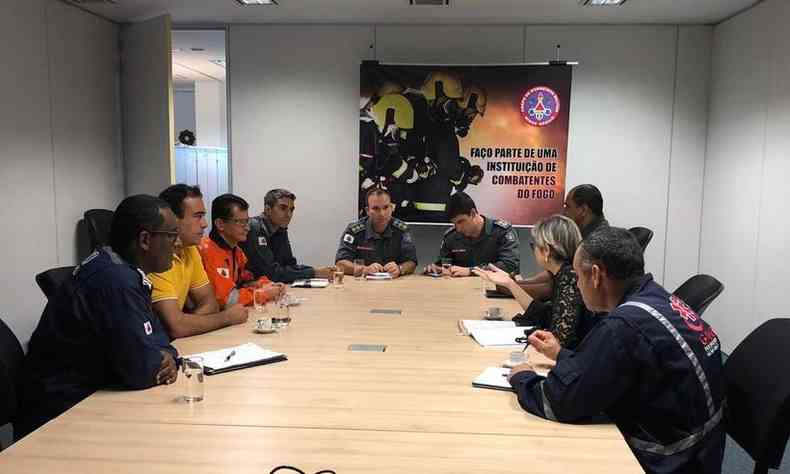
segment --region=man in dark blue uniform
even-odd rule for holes
[[[382,188],[372,188],[367,195],[367,217],[348,225],[342,235],[335,259],[337,267],[347,274],[354,274],[354,259],[364,259],[366,273],[387,272],[394,278],[413,273],[417,263],[417,254],[415,244],[407,225],[398,219],[391,217],[394,209],[389,192]]]
[[[260,215],[250,219],[250,228],[246,241],[238,243],[248,258],[247,269],[251,271],[256,279],[265,276],[274,282],[291,283],[297,279],[320,278],[331,278],[334,267],[314,267],[298,264],[293,254],[288,234],[288,228],[295,209],[295,195],[286,189],[274,189],[267,192],[264,201],[264,212]]]
[[[608,312],[574,351],[561,348],[550,332],[537,331],[528,340],[539,351],[557,363],[546,378],[537,375],[527,363],[512,370],[510,380],[522,407],[529,412],[551,420],[566,422],[581,421],[604,413],[616,424],[644,470],[650,473],[720,473],[725,439],[724,427],[721,422],[724,388],[719,340],[712,328],[682,301],[654,282],[651,274],[645,274],[642,249],[629,231],[617,228],[601,228],[586,238],[576,252],[573,265],[585,304],[591,311]]]
[[[166,202],[152,196],[138,195],[126,198],[115,211],[110,238],[111,247],[105,247],[93,253],[75,270],[74,274],[48,302],[41,320],[32,336],[24,364],[21,384],[22,406],[14,426],[17,440],[64,412],[95,391],[108,386],[119,386],[129,389],[143,389],[162,383],[171,384],[177,379],[176,351],[170,344],[168,334],[152,310],[151,299],[152,286],[146,277],[146,273],[167,271],[170,267],[178,228],[177,219]]]
[[[472,198],[465,193],[459,192],[450,197],[447,209],[447,217],[454,225],[445,232],[440,250],[440,258],[451,258],[452,266],[448,271],[435,264],[426,266],[426,272],[449,272],[452,277],[471,276],[471,268],[477,266],[484,267],[491,263],[510,274],[520,271],[520,260],[519,239],[511,224],[505,221],[484,216],[479,213]]]

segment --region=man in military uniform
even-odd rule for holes
[[[417,255],[415,245],[407,225],[403,222],[392,217],[393,207],[389,191],[378,187],[369,190],[366,199],[367,205],[366,209],[367,217],[348,225],[342,236],[335,260],[337,267],[347,274],[354,274],[354,259],[364,259],[366,273],[387,272],[394,278],[414,272],[417,262]]]
[[[152,196],[136,195],[124,199],[115,211],[110,233],[110,247],[103,247],[87,257],[50,300],[31,339],[20,378],[21,405],[14,423],[15,437],[19,439],[67,410],[97,390],[111,386],[118,386],[128,389],[143,389],[159,384],[172,384],[177,378],[176,359],[178,355],[163,325],[152,309],[151,300],[152,285],[145,274],[167,271],[171,265],[175,242],[180,232],[177,220],[166,202]]]
[[[719,339],[713,329],[682,301],[654,282],[651,274],[644,274],[643,252],[635,238],[626,229],[602,228],[588,236],[577,249],[573,264],[585,305],[589,310],[607,313],[574,351],[562,348],[551,333],[539,330],[528,338],[534,348],[557,363],[547,377],[537,375],[529,364],[518,365],[511,371],[510,382],[518,396],[519,404],[529,412],[554,421],[578,422],[604,413],[616,424],[643,469],[650,473],[720,473],[725,440],[722,416],[724,385]]]
[[[264,212],[260,215],[250,219],[250,228],[245,241],[238,242],[248,259],[247,267],[253,274],[254,278],[267,277],[274,282],[291,283],[297,279],[318,278],[330,278],[334,269],[330,267],[323,267],[315,268],[310,266],[298,264],[293,254],[288,234],[288,226],[293,216],[295,196],[292,192],[284,189],[273,189],[266,193],[264,200]]]
[[[511,224],[504,221],[483,216],[479,213],[473,200],[466,193],[458,192],[451,197],[448,204],[447,216],[454,226],[445,232],[440,252],[440,258],[450,258],[453,266],[448,270],[434,264],[426,266],[426,272],[449,272],[450,276],[457,277],[470,276],[472,267],[492,264],[509,273],[519,272],[520,260],[519,239]]]

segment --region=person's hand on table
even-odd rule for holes
[[[248,319],[249,310],[250,309],[239,303],[237,303],[225,309],[225,313],[229,321],[230,325],[240,324],[246,322]]]
[[[453,277],[466,277],[471,276],[472,272],[470,268],[457,266],[451,266],[450,269],[450,275]]]
[[[433,264],[426,265],[423,273],[427,274],[431,273],[436,274],[441,274],[442,272],[442,267],[439,265],[435,264],[431,263]]]
[[[178,372],[177,365],[171,353],[161,349],[162,359],[159,369],[155,377],[156,384],[172,384],[177,380]]]
[[[393,277],[391,278],[396,278],[400,276],[400,268],[399,266],[396,262],[392,261],[384,265],[383,270],[388,273]]]
[[[332,266],[327,267],[318,267],[314,269],[315,274],[315,278],[323,278],[331,280],[333,279],[334,272],[336,271],[336,267]]]
[[[523,363],[518,365],[512,368],[510,373],[507,378],[509,383],[512,377],[519,373],[529,371],[535,371],[532,365],[528,362]]]
[[[558,340],[551,332],[543,330],[536,330],[528,337],[529,344],[546,357],[553,361],[557,360],[558,355],[562,348]]]
[[[262,286],[267,301],[276,301],[283,296],[286,292],[286,288],[284,284],[280,283],[270,283]]]
[[[384,267],[379,263],[375,262],[366,266],[364,270],[366,274],[382,272],[384,271]]]

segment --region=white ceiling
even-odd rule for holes
[[[177,89],[190,89],[194,87],[194,81],[208,80],[225,81],[226,68],[211,61],[225,60],[225,30],[211,31],[207,30],[189,31],[178,30],[172,32],[173,66],[173,79]]]
[[[450,0],[451,7],[409,6],[409,0],[278,0],[279,6],[242,6],[235,0],[115,0],[115,5],[89,4],[85,7],[102,16],[121,22],[133,22],[168,13],[176,24],[266,23],[273,22],[368,23],[632,23],[683,23],[706,24],[717,23],[755,4],[760,0],[629,0],[621,7],[581,7],[578,0]]]

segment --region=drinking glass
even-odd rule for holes
[[[204,396],[204,361],[202,357],[198,356],[194,356],[187,358],[183,358],[181,361],[182,379],[184,380],[184,395],[183,399],[188,402],[199,402],[203,400]]]

